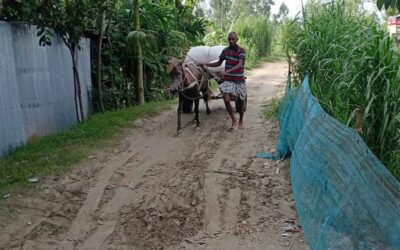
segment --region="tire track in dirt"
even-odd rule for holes
[[[284,62],[267,63],[263,68],[252,71],[248,80],[249,98],[247,111],[245,115],[245,130],[227,131],[230,124],[222,100],[211,102],[212,115],[207,116],[202,105],[200,115],[201,129],[194,129],[193,114],[183,116],[184,131],[176,137],[176,114],[174,110],[166,111],[155,117],[138,120],[114,142],[107,142],[107,147],[76,166],[69,173],[48,178],[36,189],[23,193],[0,206],[0,249],[228,249],[307,249],[300,231],[283,235],[287,227],[298,225],[290,190],[290,181],[285,163],[278,163],[254,158],[254,154],[262,148],[274,148],[277,134],[276,121],[266,121],[262,116],[263,106],[267,100],[281,92],[287,71]]]
[[[203,196],[202,191],[204,175],[204,161],[215,147],[217,147],[221,138],[221,131],[207,131],[208,135],[199,131],[198,135],[202,140],[187,141],[185,148],[189,148],[188,154],[181,160],[167,162],[165,158],[154,161],[150,159],[143,161],[140,167],[131,168],[128,163],[119,171],[123,172],[118,181],[119,185],[112,199],[101,208],[98,213],[102,225],[98,226],[79,248],[98,248],[109,247],[122,244],[114,239],[122,238],[128,241],[130,245],[136,246],[140,249],[157,249],[162,246],[181,241],[185,237],[203,225]],[[122,196],[126,187],[130,187],[134,199]],[[160,148],[167,148],[171,145],[166,141],[165,145],[159,142]],[[186,225],[189,221],[191,225]],[[125,188],[121,189],[125,184]]]
[[[109,182],[111,177],[117,169],[128,161],[136,156],[138,154],[131,155],[130,153],[126,153],[122,155],[115,156],[110,160],[113,164],[107,164],[107,167],[102,167],[102,169],[99,173],[97,177],[97,182],[95,186],[91,188],[83,205],[73,222],[67,234],[66,238],[61,245],[61,249],[71,249],[76,246],[80,238],[88,232],[93,219],[93,214],[97,209],[106,187]]]
[[[299,225],[290,191],[290,180],[286,163],[280,163],[254,158],[255,153],[262,148],[265,150],[274,148],[277,140],[277,126],[276,121],[266,121],[262,114],[265,102],[283,91],[282,83],[286,80],[287,69],[283,62],[267,64],[261,69],[255,70],[248,79],[248,109],[245,115],[245,130],[239,130],[227,135],[223,142],[209,161],[205,182],[205,216],[206,226],[196,235],[179,244],[179,249],[286,249],[290,246],[294,249],[307,249],[301,233],[286,233],[287,228]]]

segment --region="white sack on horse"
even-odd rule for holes
[[[184,61],[185,63],[189,62],[193,62],[197,64],[204,64],[212,62],[215,62],[219,60],[219,57],[225,47],[226,46],[211,46],[213,47],[205,46],[198,46],[196,47],[192,47],[188,52]],[[223,72],[225,68],[225,61],[218,67],[211,67],[207,69],[212,73]]]

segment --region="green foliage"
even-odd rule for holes
[[[40,27],[39,35],[41,38],[40,44],[45,45],[49,45],[51,44],[49,28],[53,29],[60,35],[72,43],[78,44],[80,39],[83,35],[84,30],[88,23],[93,7],[91,3],[87,0],[53,0],[39,1],[35,0],[15,1],[8,0],[5,10],[5,20],[34,23]]]
[[[240,19],[244,17],[263,17],[268,19],[270,16],[271,8],[274,4],[273,0],[210,0],[211,12],[211,20],[215,23],[214,31],[217,26],[222,32],[226,32],[229,28],[232,29],[230,25],[235,22],[236,19]]]
[[[211,17],[213,22],[223,31],[225,31],[229,24],[231,20],[231,12],[232,0],[211,0],[210,3],[212,12]]]
[[[377,6],[379,10],[381,10],[383,6],[386,9],[393,8],[393,9],[395,8],[400,9],[400,0],[377,0]]]
[[[50,28],[56,32],[66,40],[68,46],[77,46],[81,37],[82,37],[85,29],[88,25],[95,14],[94,10],[100,7],[102,2],[97,3],[95,4],[88,0],[47,0],[43,1],[31,0],[25,1],[16,1],[18,2],[9,1],[9,3],[6,7],[6,20],[29,22],[38,25],[40,28],[39,36],[41,37],[40,43],[43,45],[50,45],[49,32],[48,28]]]
[[[262,17],[269,18],[269,17],[271,13],[271,8],[273,4],[274,6],[274,1],[272,0],[233,0],[232,9],[232,16],[235,17],[254,16],[258,16]]]
[[[208,23],[205,19],[196,17],[192,14],[194,6],[190,5],[182,5],[179,0],[172,3],[168,1],[143,1],[140,8],[140,13],[142,31],[138,32],[133,31],[133,9],[132,2],[127,0],[120,0],[109,15],[107,40],[104,44],[103,51],[103,58],[104,62],[103,73],[104,84],[106,89],[102,95],[105,100],[105,105],[108,109],[113,108],[119,108],[136,104],[135,97],[135,73],[133,65],[136,53],[132,39],[139,39],[144,47],[144,61],[145,97],[146,101],[159,100],[172,97],[163,91],[169,83],[169,79],[165,73],[165,65],[167,60],[171,57],[175,57],[182,58],[190,47],[201,44],[201,39],[205,32],[205,28]]]
[[[1,19],[5,20],[18,21],[29,22],[33,22],[35,15],[34,10],[38,10],[40,6],[38,2],[39,1],[33,0],[17,1],[5,0],[3,4],[4,4],[4,16],[0,17]]]
[[[272,41],[274,34],[274,29],[271,23],[267,18],[263,17],[244,17],[246,18],[241,18],[236,21],[231,29],[238,33],[239,37],[239,43],[242,47],[246,48],[246,63],[248,67],[252,67],[257,66],[260,62],[271,54],[272,48]]]
[[[55,174],[67,170],[74,164],[88,157],[93,150],[99,148],[99,145],[107,145],[107,141],[113,138],[121,130],[132,124],[131,122],[142,116],[156,114],[159,110],[167,108],[171,105],[171,101],[167,102],[149,103],[143,105],[131,107],[126,109],[98,114],[92,116],[86,121],[75,126],[67,131],[37,139],[28,145],[23,146],[17,149],[6,157],[0,159],[0,190],[11,186],[28,184],[27,178],[34,176],[43,177],[50,174]]]
[[[40,37],[39,44],[43,46],[47,46],[51,45],[51,38],[55,35],[60,36],[70,52],[73,69],[74,89],[78,89],[75,93],[76,115],[79,123],[83,118],[83,112],[82,97],[80,93],[81,83],[79,72],[77,69],[77,49],[80,49],[79,43],[84,34],[85,30],[92,22],[94,17],[95,21],[98,17],[98,11],[103,14],[103,10],[108,7],[110,1],[105,0],[93,2],[89,0],[45,0],[41,2],[33,0],[23,1],[7,5],[6,12],[6,19],[9,20],[29,22],[38,26],[39,30],[37,35]]]
[[[225,45],[227,44],[227,33],[222,32],[221,30],[217,28],[205,35],[204,39],[203,37],[204,44],[208,46]]]
[[[47,45],[51,44],[50,36],[54,30],[64,37],[69,44],[75,45],[83,35],[88,33],[93,37],[98,36],[97,22],[104,10],[106,17],[105,36],[103,40],[102,61],[102,95],[106,109],[121,108],[136,104],[136,79],[135,64],[136,54],[134,40],[139,39],[143,48],[143,53],[145,96],[146,101],[168,99],[172,97],[163,91],[170,81],[165,73],[165,63],[171,56],[181,58],[190,47],[201,44],[208,23],[205,19],[196,17],[193,14],[197,1],[188,1],[184,4],[179,0],[163,0],[159,1],[151,0],[141,1],[140,12],[141,25],[142,29],[138,32],[134,32],[133,0],[103,0],[99,1],[81,0],[49,0],[43,1],[29,0],[19,2],[7,5],[5,9],[5,20],[29,22],[40,25],[41,44]]]
[[[289,14],[289,10],[287,6],[283,1],[281,5],[280,5],[278,13],[273,15],[273,19],[275,23],[279,23],[283,21],[288,15]]]
[[[269,119],[276,119],[277,115],[278,117],[278,112],[281,101],[280,99],[273,99],[269,101],[268,101],[264,110],[264,116]]]
[[[228,44],[227,38],[230,31],[236,31],[239,39],[238,44],[246,49],[246,68],[251,68],[256,67],[259,63],[267,58],[271,54],[272,48],[272,41],[275,34],[275,31],[272,24],[267,18],[263,17],[250,16],[248,17],[239,18],[232,23],[230,30],[226,32],[222,32],[221,29],[216,28],[205,36],[203,40],[207,46],[226,45]]]
[[[284,47],[294,70],[301,76],[307,71],[311,76],[311,90],[326,111],[342,122],[351,126],[355,126],[355,109],[363,109],[363,132],[362,137],[376,155],[383,161],[396,177],[400,179],[400,135],[399,131],[400,125],[400,54],[395,48],[394,41],[386,35],[386,31],[382,29],[380,25],[368,16],[358,12],[357,5],[345,4],[342,0],[332,4],[321,5],[317,3],[308,5],[306,9],[303,25],[296,20],[286,25],[285,30],[286,43]]]

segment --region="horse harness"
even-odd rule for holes
[[[186,98],[192,100],[194,100],[202,98],[208,92],[203,93],[197,97],[191,98],[193,97],[189,97],[183,93],[184,91],[197,87],[197,91],[200,92],[203,86],[203,82],[205,75],[204,71],[202,74],[201,80],[197,78],[192,71],[188,66],[188,65],[192,65],[198,69],[202,69],[194,63],[193,62],[189,62],[184,65],[182,65],[182,68],[183,74],[181,74],[181,88],[177,91],[181,94]],[[186,80],[186,76],[185,72],[186,72],[195,80],[188,85],[189,86],[184,87],[183,85],[185,78]]]

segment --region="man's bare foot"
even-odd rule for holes
[[[238,125],[238,129],[244,129],[243,122],[239,122]]]
[[[238,128],[238,123],[235,121],[234,123],[233,121],[229,130],[234,130]]]

